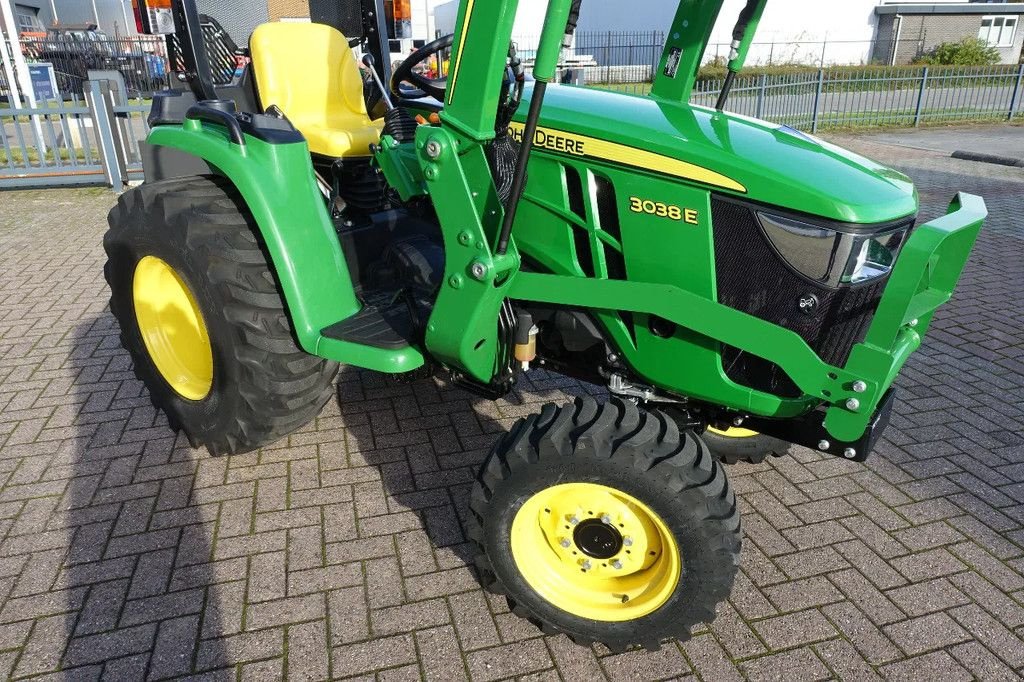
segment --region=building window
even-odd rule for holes
[[[1015,35],[1019,17],[1014,16],[987,16],[982,19],[981,27],[978,34],[978,38],[993,47],[1013,47]]]
[[[38,9],[15,4],[16,21],[19,33],[44,32],[45,30],[37,15]]]

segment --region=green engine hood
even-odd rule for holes
[[[725,193],[744,196],[752,200],[849,223],[881,223],[914,214],[918,210],[917,192],[907,176],[863,157],[793,129],[729,113],[720,113],[708,108],[589,88],[553,85],[547,89],[540,122],[542,128],[592,138],[666,157],[712,171],[742,185],[746,192],[724,189]],[[521,122],[528,107],[521,105],[516,120]],[[531,91],[528,87],[523,101],[528,101]],[[550,145],[556,153],[566,151]]]

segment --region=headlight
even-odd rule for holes
[[[813,224],[759,211],[758,218],[762,228],[776,250],[789,265],[808,279],[832,288],[856,284],[884,276],[889,273],[912,226],[911,221],[895,227],[887,227],[875,232],[865,232],[863,228],[851,227],[845,231],[842,226],[831,227]]]

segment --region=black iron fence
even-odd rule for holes
[[[43,63],[52,65],[57,89],[62,99],[67,100],[82,96],[91,71],[117,72],[123,77],[128,96],[145,96],[169,86],[171,76],[165,38],[157,36],[139,36],[105,39],[81,39],[69,34],[23,39],[20,44],[23,55],[30,64]]]
[[[802,65],[823,68],[839,65],[892,65],[915,59],[925,54],[928,46],[923,39],[892,40],[841,40],[755,41],[751,46],[747,61],[748,66]],[[637,82],[649,79],[660,58],[667,35],[662,31],[614,32],[580,32],[576,34],[572,50],[568,54],[568,61],[592,68],[606,68],[606,82]],[[704,55],[703,63],[725,64],[730,51],[730,42],[709,43]],[[539,41],[539,35],[517,35],[515,39],[522,55],[532,58]]]

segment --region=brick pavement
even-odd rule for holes
[[[714,623],[685,644],[616,655],[543,635],[479,589],[469,568],[463,521],[473,471],[497,433],[544,401],[562,401],[587,387],[540,374],[511,400],[490,404],[429,380],[402,386],[353,369],[342,370],[338,396],[313,425],[258,453],[214,459],[174,438],[132,374],[107,307],[100,240],[111,195],[98,189],[0,194],[0,676],[137,679],[199,674],[210,679],[316,679],[351,676],[385,679],[654,679],[699,676],[702,680],[863,678],[1012,679],[1024,672],[1024,231],[1024,175],[909,151],[871,147],[877,157],[895,153],[920,184],[926,213],[933,216],[956,188],[984,193],[993,215],[958,293],[900,379],[902,396],[881,451],[864,466],[800,451],[759,467],[739,466],[730,472],[745,515],[744,561],[733,596]]]

